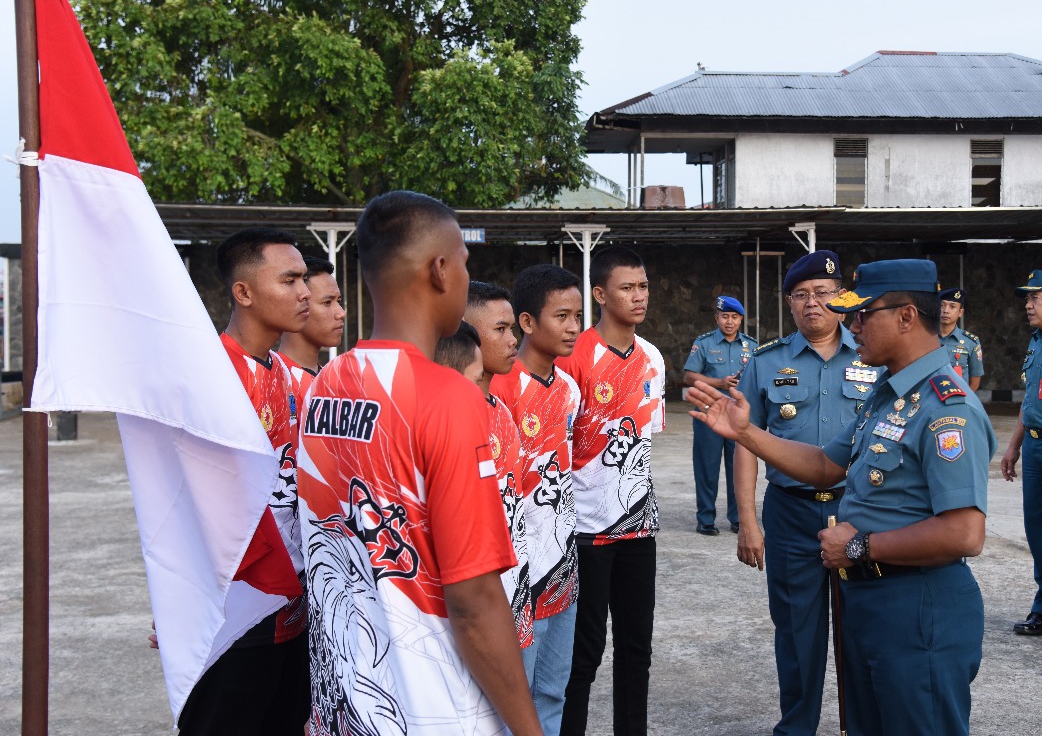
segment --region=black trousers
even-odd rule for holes
[[[181,736],[301,736],[310,715],[310,684],[308,650],[308,637],[306,632],[290,641],[276,644],[229,649],[207,670],[189,695],[178,722]]]
[[[580,584],[571,674],[567,688],[561,731],[562,736],[573,736],[586,733],[590,690],[606,646],[607,618],[611,613],[613,646],[613,723],[615,736],[647,733],[647,709],[655,598],[656,544],[654,537],[621,541],[599,546],[579,544],[578,549],[578,564]]]

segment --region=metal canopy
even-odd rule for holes
[[[884,208],[800,207],[772,209],[717,209],[653,210],[615,209],[568,210],[558,209],[499,209],[457,210],[462,227],[484,228],[486,241],[492,245],[561,243],[566,231],[593,224],[611,231],[604,239],[614,243],[714,245],[751,242],[757,237],[766,242],[791,242],[790,227],[814,223],[818,243],[986,240],[1042,240],[1042,207],[982,208]],[[217,242],[243,227],[263,225],[288,230],[307,242],[309,225],[319,222],[326,226],[353,224],[363,211],[356,207],[173,204],[157,204],[158,211],[174,241]]]

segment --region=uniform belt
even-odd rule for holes
[[[1042,435],[1042,428],[1038,427],[1025,427],[1025,431],[1034,439],[1039,439]]]
[[[832,488],[820,491],[812,489],[807,489],[796,487],[786,487],[775,485],[775,487],[788,495],[805,500],[823,502],[827,502],[840,499],[844,494],[845,487]]]
[[[883,563],[871,563],[867,566],[857,565],[839,570],[840,577],[847,581],[860,581],[894,577],[921,573],[923,568],[919,566],[908,566]]]

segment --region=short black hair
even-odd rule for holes
[[[888,302],[892,304],[910,303],[916,307],[920,315],[920,319],[926,329],[932,333],[940,333],[940,302],[936,292],[910,291],[904,292],[887,292]]]
[[[435,347],[434,362],[453,369],[461,373],[474,361],[474,347],[480,348],[480,338],[475,328],[463,320],[455,334],[439,339]]]
[[[303,258],[307,271],[307,278],[322,273],[333,275],[334,271],[333,263],[326,258],[305,255]]]
[[[467,308],[483,306],[492,301],[504,300],[509,303],[511,300],[511,295],[509,291],[498,285],[486,282],[473,280],[469,283]]]
[[[605,287],[614,268],[625,267],[644,268],[644,262],[638,254],[629,248],[621,246],[615,246],[594,252],[590,266],[590,278],[591,286]]]
[[[219,277],[230,295],[238,271],[242,266],[258,264],[263,261],[263,250],[265,246],[273,244],[287,244],[296,247],[297,243],[293,235],[284,231],[265,227],[251,227],[239,231],[230,236],[218,246],[216,256]]]
[[[521,271],[515,282],[512,298],[515,319],[519,320],[522,313],[529,313],[537,322],[551,292],[564,290],[574,287],[578,288],[580,283],[578,276],[571,272],[556,265],[544,263],[528,267]]]
[[[440,221],[458,222],[457,214],[441,201],[427,195],[405,190],[390,192],[377,196],[368,203],[358,220],[354,237],[363,274],[376,277],[389,263],[394,261],[403,248],[424,229]]]

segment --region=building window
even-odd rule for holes
[[[735,142],[731,140],[722,147],[713,152],[713,160],[714,182],[713,186],[714,194],[714,208],[733,208],[735,204]]]
[[[834,140],[835,182],[835,205],[858,208],[865,206],[867,148],[867,138],[844,138]]]
[[[1001,205],[1001,174],[1003,151],[1003,140],[970,140],[971,170],[971,206],[980,207],[997,207]]]

